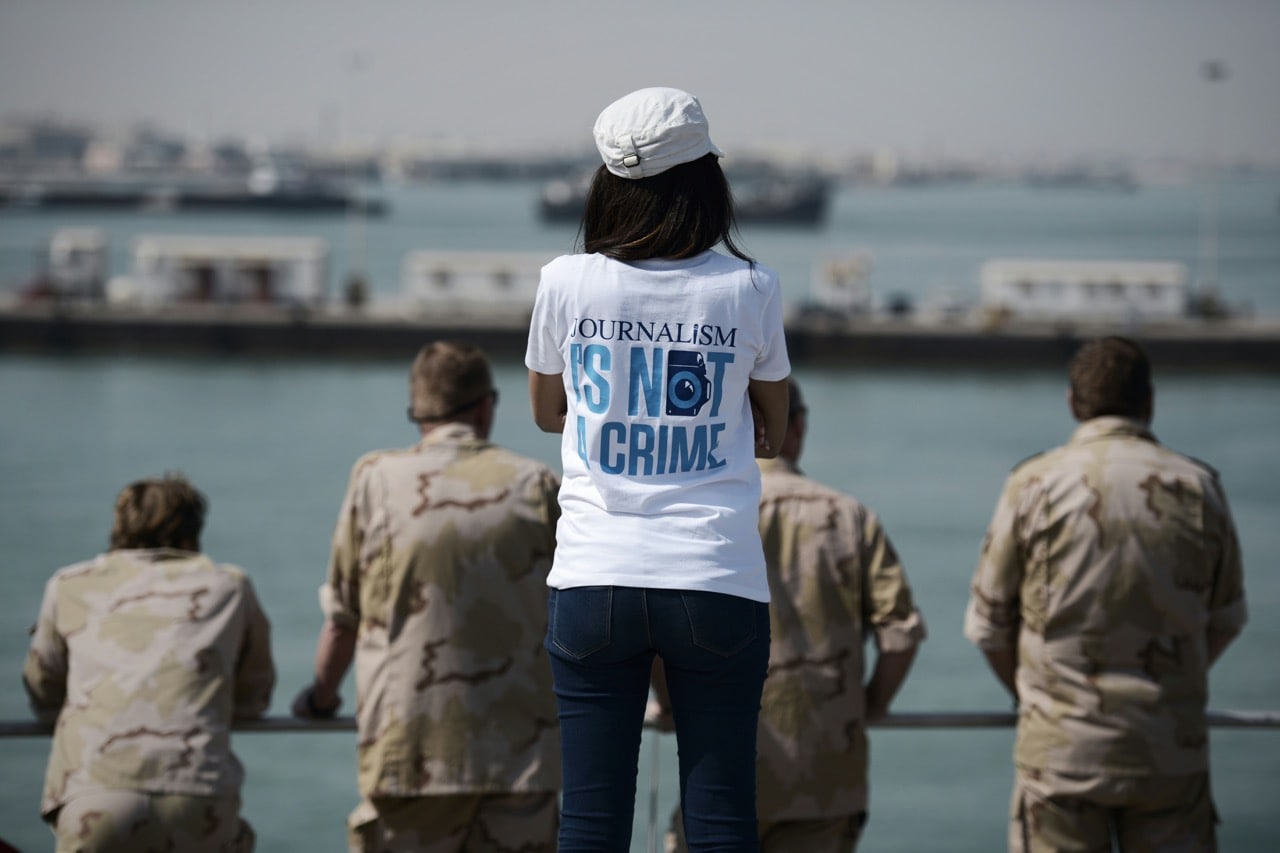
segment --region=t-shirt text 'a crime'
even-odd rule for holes
[[[597,465],[604,473],[646,477],[683,474],[724,467],[727,461],[717,454],[726,425],[722,413],[726,367],[733,363],[737,329],[710,324],[574,318],[570,334],[569,363],[572,389],[579,409],[602,416],[609,412],[616,394],[626,394],[626,420],[607,419],[600,423],[597,442],[588,441],[587,419],[582,413],[576,416],[576,453],[588,468]],[[679,423],[681,418],[699,419],[698,423]]]

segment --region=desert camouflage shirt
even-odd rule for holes
[[[759,726],[757,776],[759,818],[763,821],[833,817],[866,810],[868,753],[864,714],[864,644],[870,635],[882,653],[912,650],[926,634],[901,562],[875,514],[856,500],[808,479],[783,458],[758,460],[762,471],[761,530],[769,581],[772,642]]]
[[[1070,774],[1113,776],[1173,775],[1207,771],[1207,632],[1235,634],[1246,620],[1241,558],[1234,525],[1216,471],[1160,445],[1142,422],[1115,417],[1101,417],[1081,423],[1068,444],[1021,463],[1009,477],[991,522],[974,579],[965,625],[966,637],[983,649],[1016,651],[1019,719],[1014,761],[1024,768],[1047,768]]]
[[[170,794],[229,797],[239,792],[244,773],[230,746],[232,717],[259,717],[268,707],[276,676],[270,649],[269,625],[244,571],[190,551],[160,550],[116,550],[58,571],[47,584],[22,676],[34,711],[42,721],[56,722],[41,808],[46,818],[74,795],[88,790],[123,789]]]
[[[560,783],[558,725],[549,664],[542,646],[547,623],[547,577],[555,544],[558,480],[548,467],[478,438],[469,425],[449,424],[433,429],[415,448],[370,453],[356,462],[336,529],[328,581],[321,589],[321,607],[333,623],[358,630],[355,663],[357,700],[359,789],[365,797],[513,791],[558,790]]]

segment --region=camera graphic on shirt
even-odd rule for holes
[[[670,350],[667,356],[666,404],[665,411],[667,415],[690,417],[696,416],[701,408],[710,398],[711,383],[707,378],[705,362],[701,353],[696,351]]]

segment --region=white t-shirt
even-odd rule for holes
[[[561,516],[549,585],[555,588],[601,585],[716,591],[764,602],[769,599],[758,527],[760,480],[754,454],[754,431],[747,392],[748,378],[775,382],[789,376],[778,277],[772,270],[709,250],[691,259],[623,262],[598,254],[561,256],[543,267],[530,330],[525,366],[541,374],[562,374],[568,405],[562,448]]]

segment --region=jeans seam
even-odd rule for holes
[[[652,629],[648,605],[648,597],[649,591],[646,589],[641,589],[641,605],[645,627],[646,639],[649,648],[654,648],[654,643],[652,633]]]

